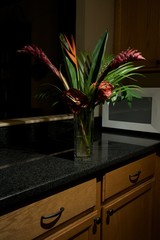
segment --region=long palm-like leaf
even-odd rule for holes
[[[92,61],[91,68],[89,73],[87,85],[89,86],[92,84],[90,83],[96,82],[97,78],[98,75],[101,67],[103,57],[105,53],[106,49],[106,45],[108,37],[108,32],[105,32],[104,34],[99,40],[93,52],[92,57]]]
[[[67,56],[64,56],[65,64],[66,65],[67,77],[69,81],[69,86],[72,88],[78,88],[77,73],[76,69],[74,65]]]
[[[82,91],[86,94],[88,94],[89,90],[90,85],[89,87],[87,84],[88,78],[91,66],[91,59],[88,53],[81,53],[81,56],[76,58],[78,59],[78,65],[79,81],[81,89],[81,91]]]
[[[105,79],[111,83],[111,84],[115,85],[121,82],[126,78],[130,78],[132,76],[141,75],[140,73],[136,72],[140,67],[135,67],[132,63],[128,62],[130,63],[126,63],[122,65],[118,68],[113,70],[108,73]]]

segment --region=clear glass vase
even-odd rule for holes
[[[94,111],[93,109],[89,109],[85,108],[87,109],[82,109],[80,113],[74,115],[74,157],[75,161],[78,161],[91,160],[92,154],[93,139],[94,121]]]

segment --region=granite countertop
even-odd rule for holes
[[[73,159],[73,149],[68,149],[62,154],[57,155],[54,153],[45,154],[27,149],[5,148],[0,149],[0,204],[0,214],[2,214],[13,209],[15,209],[26,204],[39,199],[50,194],[54,194],[59,189],[64,188],[78,181],[87,179],[101,175],[106,172],[131,162],[139,158],[155,151],[160,147],[160,140],[147,138],[112,134],[104,132],[102,132],[94,142],[93,153],[93,158],[91,162],[75,163]]]

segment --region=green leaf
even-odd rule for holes
[[[77,73],[75,66],[70,60],[67,56],[64,56],[66,65],[66,68],[67,74],[70,84],[69,84],[71,88],[78,88]]]
[[[127,87],[125,87],[125,92],[122,92],[124,97],[124,99],[126,99],[128,103],[129,107],[131,107],[131,104],[133,100],[133,98],[141,98],[140,94],[136,91],[135,90],[139,89],[135,87],[136,88],[133,88],[130,86]]]
[[[87,80],[88,78],[89,73],[91,66],[91,60],[89,54],[82,52],[79,58],[78,57],[79,70],[83,75],[84,79]]]
[[[136,72],[140,67],[141,66],[135,67],[131,62],[127,62],[129,63],[126,63],[122,65],[116,69],[113,70],[108,73],[105,79],[107,79],[107,81],[108,81],[113,85],[119,84],[123,80],[126,78],[131,78],[133,76],[138,75],[142,75],[137,72]]]
[[[47,84],[42,84],[41,87],[35,97],[38,101],[44,101],[48,99],[50,99],[51,105],[52,107],[57,104],[60,100],[62,93],[62,91],[56,86],[52,84],[48,83],[49,84],[45,83]]]
[[[118,101],[128,100],[127,101],[130,108],[131,106],[131,105],[133,98],[140,98],[138,99],[142,98],[141,94],[140,94],[142,91],[141,87],[140,87],[136,85],[122,85],[120,86],[115,89],[114,90],[110,99],[113,104],[114,104]]]
[[[97,78],[98,75],[101,67],[102,61],[103,58],[106,50],[106,45],[108,37],[108,32],[105,32],[104,34],[99,40],[93,52],[92,57],[92,62],[91,67],[88,78],[88,86],[92,84],[90,83],[96,82]]]

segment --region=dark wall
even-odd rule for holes
[[[45,115],[61,113],[65,112],[66,110],[62,104],[52,109],[50,102],[41,102],[37,100],[35,96],[41,84],[46,81],[46,78],[43,71],[39,72],[39,77],[35,78],[32,74],[33,70],[30,57],[17,55],[17,50],[23,47],[24,45],[33,43],[42,48],[51,60],[58,66],[62,60],[59,43],[59,33],[64,33],[67,35],[75,34],[76,1],[72,0],[12,0],[0,2],[0,26],[1,30],[0,47],[0,119],[27,117],[41,115]]]

